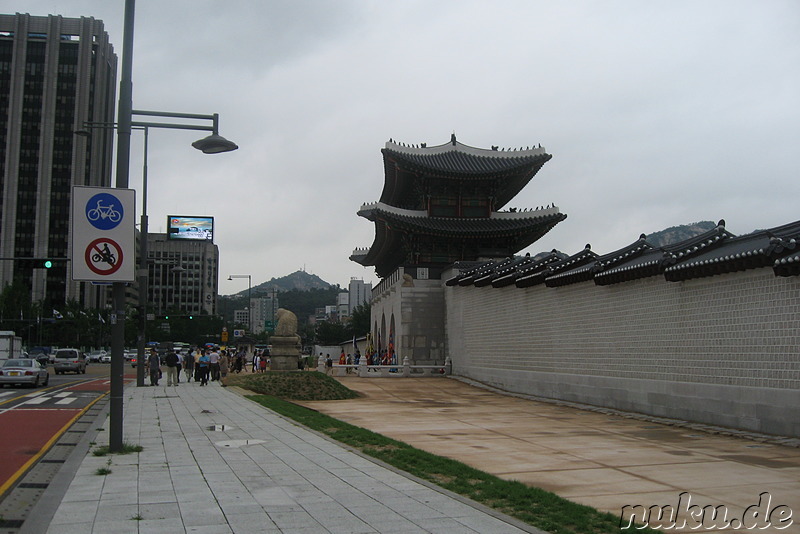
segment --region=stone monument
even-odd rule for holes
[[[300,344],[301,340],[297,333],[297,318],[294,313],[281,307],[276,313],[278,320],[274,335],[270,337],[270,341],[272,348],[270,352],[271,370],[276,371],[291,371],[298,370],[298,361],[300,353]]]

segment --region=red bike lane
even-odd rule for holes
[[[15,402],[13,406],[7,407],[0,404],[0,457],[4,459],[0,464],[0,495],[4,494],[34,463],[40,459],[70,426],[94,404],[109,392],[109,379],[96,379],[65,388],[55,388],[37,395],[22,395],[4,403],[10,405]],[[72,406],[64,403],[69,400],[72,393],[81,393]],[[96,392],[95,396],[86,396],[85,392]]]

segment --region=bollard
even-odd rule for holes
[[[407,356],[403,358],[403,377],[410,377],[411,373],[411,365],[408,356]]]

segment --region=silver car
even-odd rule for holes
[[[29,385],[36,388],[40,385],[48,386],[49,382],[49,373],[46,366],[34,359],[26,358],[24,359],[13,359],[5,360],[0,370],[0,385],[10,384]]]
[[[77,374],[81,373],[86,374],[87,359],[85,354],[79,350],[74,348],[58,349],[55,354],[54,365],[54,370],[57,375],[67,372],[73,372]]]

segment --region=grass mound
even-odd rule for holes
[[[269,372],[244,375],[228,375],[224,381],[226,385],[242,387],[258,394],[271,396],[284,399],[305,401],[328,400],[339,400],[357,398],[359,395],[332,378],[322,373],[314,371],[287,371],[283,372],[271,371]]]

